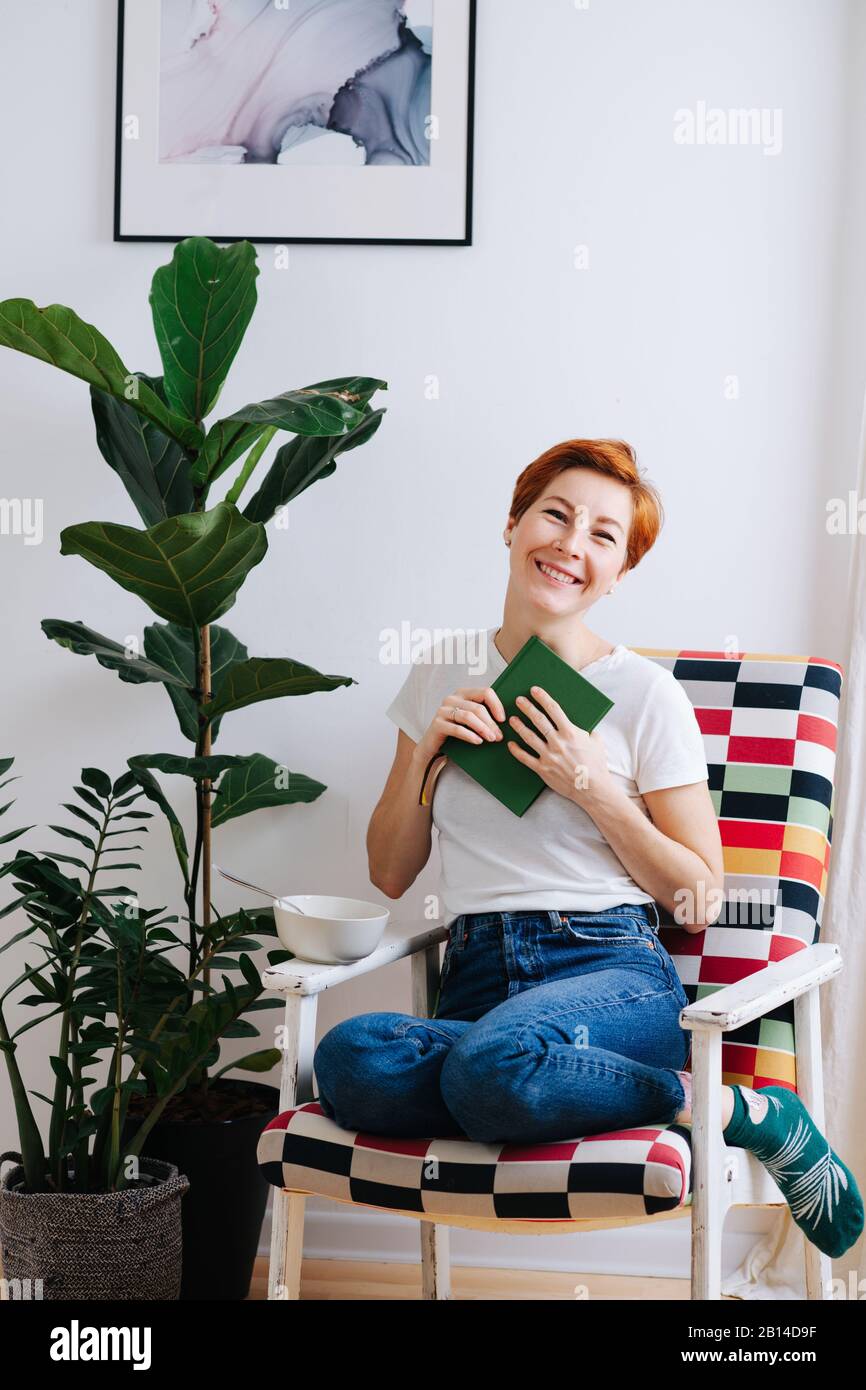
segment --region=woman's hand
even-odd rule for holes
[[[534,752],[530,752],[515,741],[509,741],[507,745],[512,755],[535,771],[548,786],[587,810],[616,794],[616,785],[608,769],[607,752],[602,738],[597,730],[590,733],[573,724],[556,701],[542,688],[533,686],[531,690],[532,700],[519,696],[517,705],[531,723],[513,715],[508,724]]]
[[[473,744],[501,740],[504,736],[496,721],[505,722],[505,710],[496,692],[491,688],[473,688],[462,688],[445,697],[418,745],[421,754],[428,759],[434,755],[450,735]]]
[[[505,710],[498,695],[491,687],[477,688],[459,688],[454,694],[446,696],[416,748],[416,754],[423,766],[419,804],[429,805],[432,798],[432,788],[445,762],[447,755],[436,758],[439,750],[449,736],[477,745],[487,741],[500,741],[505,737],[495,721],[505,722]],[[435,760],[436,768],[430,786],[429,795],[425,798],[428,774]]]

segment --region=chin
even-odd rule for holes
[[[536,609],[548,616],[553,617],[579,617],[588,610],[583,607],[568,608],[556,602],[548,603],[544,603],[533,599],[533,603]]]

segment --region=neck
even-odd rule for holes
[[[577,670],[613,650],[614,645],[591,631],[574,615],[562,620],[542,616],[534,619],[512,616],[507,601],[502,623],[494,637],[495,645],[506,662],[510,662],[531,636],[537,636],[565,661]]]

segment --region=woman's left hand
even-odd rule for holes
[[[533,769],[548,786],[587,810],[617,790],[608,767],[607,752],[602,738],[597,730],[590,733],[573,724],[556,701],[540,687],[531,687],[532,699],[518,697],[517,706],[531,722],[531,726],[518,716],[509,718],[509,726],[535,753],[530,752],[514,740],[507,743],[512,756]]]

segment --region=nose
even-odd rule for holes
[[[586,528],[575,523],[567,535],[559,542],[560,546],[570,554],[576,557],[583,558],[586,541]]]

